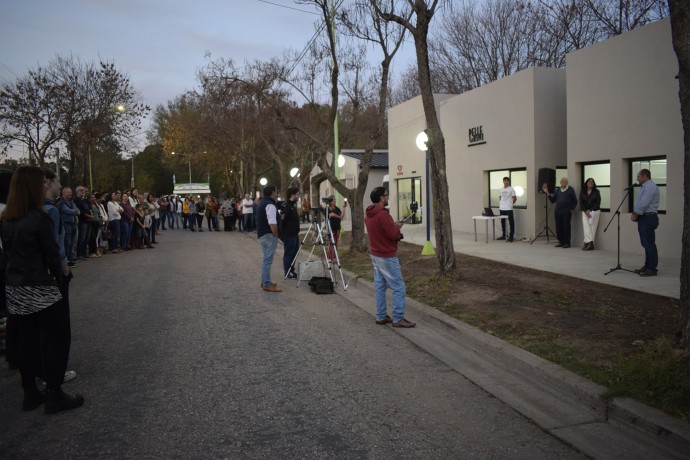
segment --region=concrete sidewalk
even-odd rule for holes
[[[601,398],[607,389],[560,367],[414,300],[407,299],[407,318],[419,323],[415,329],[394,329],[420,347],[529,419],[547,432],[595,459],[690,459],[690,425],[660,411],[626,398],[617,398],[607,403]],[[633,273],[619,270],[608,275],[603,274],[617,265],[617,253],[609,251],[582,251],[575,248],[564,250],[543,241],[506,243],[502,241],[490,241],[487,245],[478,234],[478,242],[474,242],[474,235],[453,234],[456,252],[541,270],[557,271],[565,275],[676,298],[679,291],[679,269],[666,260],[660,262],[660,276],[653,278],[641,278]],[[375,305],[373,284],[346,272],[348,290],[337,287],[336,292],[374,316]],[[632,269],[639,265],[639,255],[621,254],[621,266]],[[424,244],[426,234],[407,230],[405,241]],[[556,256],[563,251],[570,251],[568,258]]]
[[[473,233],[453,232],[454,250],[459,253],[533,269],[546,271],[605,284],[678,299],[680,295],[680,259],[660,258],[658,276],[645,278],[625,270],[617,270],[607,275],[604,274],[618,265],[618,256],[616,251],[603,250],[583,251],[578,246],[567,249],[555,248],[557,241],[554,237],[547,243],[546,238],[539,238],[531,245],[529,240],[510,243],[500,240],[492,240],[492,231],[489,225],[489,242],[486,244],[484,224],[479,222],[477,229],[477,241],[475,242]],[[420,250],[426,239],[426,228],[421,226],[405,225],[403,229],[404,241],[420,245]],[[644,265],[644,250],[640,247],[639,253],[620,253],[620,267],[631,271]],[[343,229],[349,231],[351,227],[351,220],[343,222]],[[432,228],[431,241],[435,248],[435,236]],[[500,226],[496,232],[500,235]]]

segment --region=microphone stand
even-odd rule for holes
[[[620,262],[620,209],[622,205],[627,199],[633,187],[632,186],[626,189],[626,193],[615,212],[611,219],[604,230],[605,233],[615,218],[617,219],[617,265],[603,275],[608,275],[608,274],[618,270],[627,271],[633,273],[635,271],[622,268]]]

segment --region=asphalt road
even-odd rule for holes
[[[274,264],[274,278],[285,291],[277,295],[259,289],[260,247],[255,236],[250,237],[234,232],[193,233],[170,229],[161,235],[156,249],[135,251],[82,262],[75,269],[71,295],[73,340],[70,367],[78,372],[78,378],[64,386],[66,391],[81,392],[87,400],[83,408],[53,416],[43,416],[42,408],[30,413],[21,412],[21,387],[18,372],[0,369],[0,458],[392,458],[457,458],[564,459],[584,457],[411,343],[389,326],[377,326],[371,316],[338,295],[313,295],[305,283],[298,288],[280,279],[282,248]]]

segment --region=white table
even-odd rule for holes
[[[509,216],[501,215],[497,216],[472,216],[474,227],[474,237],[475,243],[477,240],[477,221],[481,220],[485,221],[486,244],[488,244],[489,239],[488,238],[488,225],[490,220],[492,223],[493,237],[494,241],[496,239],[495,234],[495,222],[503,219],[507,219]]]

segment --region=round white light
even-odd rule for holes
[[[338,158],[338,165],[341,169],[345,164],[345,160],[346,161],[344,156],[343,155],[339,155]]]
[[[417,135],[416,140],[416,144],[418,149],[422,151],[427,151],[428,147],[427,148],[428,137],[426,133],[427,132],[422,131]]]
[[[259,182],[262,186],[265,186],[268,182],[266,178],[261,178]]]
[[[290,176],[294,178],[299,173],[299,169],[296,167],[295,167],[290,170]]]
[[[517,197],[521,197],[523,196],[525,192],[523,187],[519,186],[515,186],[514,189]]]

